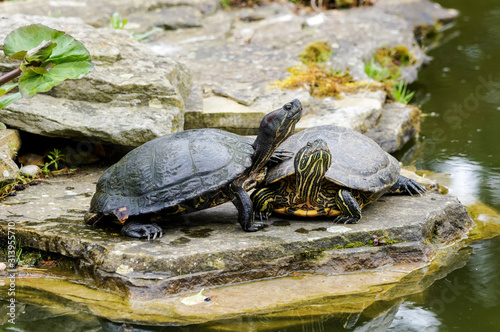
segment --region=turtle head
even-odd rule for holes
[[[294,165],[295,171],[297,192],[299,199],[308,202],[315,203],[321,186],[321,182],[325,175],[331,164],[331,155],[327,145],[322,139],[316,139],[315,141],[309,142],[297,152],[294,161]]]
[[[294,99],[279,109],[272,111],[263,118],[260,125],[258,135],[255,141],[252,145],[254,147],[255,151],[253,163],[253,170],[258,171],[264,166],[280,144],[282,143],[294,132],[296,123],[300,120],[302,113],[302,106],[299,100]]]

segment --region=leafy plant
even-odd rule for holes
[[[17,247],[15,260],[14,266],[17,266],[18,264],[21,260],[22,249],[21,246],[21,241],[14,238],[15,243],[17,243]]]
[[[60,18],[61,16],[61,10],[58,10],[55,15],[56,18]],[[48,17],[52,17],[52,12],[49,10],[47,15]]]
[[[230,4],[229,0],[220,0],[220,3],[223,8],[230,8],[231,5]]]
[[[392,94],[395,99],[399,102],[404,104],[408,104],[414,96],[415,92],[407,90],[407,83],[403,82],[404,81],[400,81],[394,85],[393,88],[393,92]]]
[[[46,175],[47,175],[51,172],[49,168],[51,166],[53,166],[57,171],[59,168],[59,164],[57,163],[63,160],[64,160],[64,156],[59,149],[55,149],[54,150],[50,152],[47,156],[47,157],[50,161],[45,163],[43,167],[42,168],[42,172]]]
[[[114,29],[124,29],[124,28],[128,22],[128,19],[124,18],[123,21],[121,15],[117,12],[115,12],[112,16],[110,20],[110,26]]]
[[[32,98],[36,93],[49,91],[53,87],[67,79],[79,79],[93,70],[89,53],[83,45],[65,32],[53,29],[40,24],[36,24],[18,28],[7,35],[4,44],[4,52],[7,57],[22,61],[19,67],[0,77],[0,96],[4,95],[18,86],[19,92],[3,96],[0,100],[0,109],[23,97]],[[7,83],[19,77],[19,82],[10,84]]]
[[[400,75],[399,71],[394,72],[391,68],[384,67],[382,66],[372,58],[370,62],[365,64],[364,70],[367,75],[371,78],[378,81],[382,82],[387,81],[392,81],[398,78]]]

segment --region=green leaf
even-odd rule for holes
[[[27,71],[22,74],[19,79],[19,88],[24,98],[29,98],[35,95],[36,93],[49,91],[52,87],[67,79],[79,79],[85,75],[93,69],[92,65],[90,63],[80,62],[72,62],[70,63],[65,63],[53,66],[49,71],[41,75],[33,68],[28,68]]]
[[[79,42],[69,35],[62,31],[55,30],[40,24],[33,24],[35,25],[24,26],[13,31],[6,37],[4,45],[4,51],[7,56],[12,56],[21,51],[29,51],[39,46],[44,41],[51,41],[57,44],[52,51],[51,56],[46,60],[51,62],[58,63],[80,61],[90,61],[90,55],[86,48]]]
[[[53,50],[57,45],[57,44],[51,41],[45,41],[45,40],[38,46],[28,51],[25,57],[25,61],[29,63],[42,63],[48,59],[51,55]]]
[[[55,30],[40,24],[36,24],[19,28],[13,31],[5,38],[4,51],[7,56],[14,56],[17,58],[25,52],[25,62],[20,66],[23,71],[19,79],[19,88],[22,95],[28,98],[39,92],[45,92],[50,90],[54,86],[67,79],[79,79],[94,69],[90,61],[90,55],[86,48],[72,37],[66,34],[62,31]],[[42,62],[38,67],[32,65]]]
[[[30,70],[37,74],[42,75],[47,74],[48,72],[48,70],[46,68],[42,67],[27,67],[25,71],[28,70]]]
[[[2,86],[0,86],[0,96],[1,96],[8,92],[14,88],[19,84],[16,83],[12,83],[14,84],[6,84]]]
[[[52,87],[62,82],[67,78],[53,77],[46,75],[42,75],[38,74],[34,71],[29,68],[19,77],[19,89],[24,98],[29,98],[33,97],[36,93],[49,91]]]
[[[10,56],[11,59],[21,60],[25,60],[24,59],[27,53],[27,51],[20,51],[18,52],[17,52]]]
[[[4,108],[5,107],[11,103],[21,98],[22,98],[22,96],[20,92],[19,92],[5,96],[4,97],[0,99],[0,109]]]

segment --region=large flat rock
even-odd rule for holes
[[[16,271],[16,308],[18,320],[26,319],[31,320],[30,310],[24,310],[25,304],[36,304],[58,317],[69,314],[76,316],[81,313],[104,318],[99,320],[104,330],[114,331],[123,329],[122,323],[140,324],[140,330],[157,330],[159,325],[184,325],[206,323],[208,324],[195,327],[200,330],[217,331],[260,331],[300,328],[306,320],[313,320],[328,317],[341,317],[346,319],[346,326],[353,326],[361,317],[364,328],[373,327],[376,331],[387,328],[394,319],[400,305],[406,296],[423,292],[436,280],[444,278],[455,269],[464,267],[472,250],[460,250],[465,242],[439,250],[439,255],[430,263],[410,263],[385,266],[376,270],[341,274],[325,274],[297,273],[291,276],[205,289],[202,296],[210,297],[211,301],[186,302],[195,292],[146,301],[129,300],[112,293],[87,287],[79,280],[69,280],[51,275],[50,271]],[[9,284],[8,273],[0,273],[0,283]],[[0,296],[8,298],[7,287],[0,287]],[[27,273],[30,278],[23,278]],[[247,324],[251,318],[252,325]]]
[[[9,16],[2,13],[0,17],[0,44],[9,32],[21,26],[38,23],[66,32],[84,44],[90,53],[95,70],[81,79],[66,81],[55,87],[48,94],[39,94],[30,99],[22,99],[11,104],[0,112],[0,120],[11,127],[46,136],[90,140],[127,146],[137,146],[158,137],[182,130],[184,123],[184,108],[191,89],[191,78],[189,70],[183,65],[166,57],[158,57],[134,39],[129,33],[108,28],[97,29],[84,23],[79,18],[55,18],[38,16],[13,15]],[[5,57],[2,51],[0,55],[0,72],[6,72],[15,68],[18,63]]]
[[[259,232],[245,234],[237,223],[236,209],[229,204],[181,217],[174,221],[159,221],[165,230],[162,239],[150,241],[125,238],[112,229],[89,228],[84,224],[83,217],[102,169],[87,169],[70,178],[52,178],[6,199],[0,212],[0,237],[6,237],[9,222],[14,223],[16,236],[24,246],[61,254],[76,259],[76,269],[92,274],[96,287],[107,289],[133,300],[155,299],[196,289],[289,275],[296,271],[305,271],[327,273],[342,273],[407,263],[427,263],[435,257],[437,248],[453,243],[465,236],[473,223],[466,210],[455,197],[430,193],[421,197],[385,196],[365,209],[363,218],[357,225],[336,225],[325,219],[308,220],[273,217],[269,222],[269,227]],[[394,244],[375,247],[369,243],[374,235],[383,236]]]

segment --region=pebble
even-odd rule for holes
[[[39,167],[35,165],[25,165],[27,166],[23,166],[20,170],[20,172],[23,176],[27,176],[36,177],[41,171]]]

